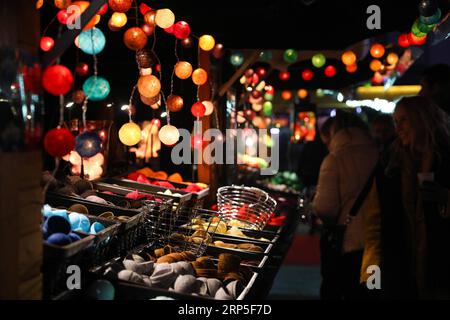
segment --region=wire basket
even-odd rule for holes
[[[275,210],[277,202],[264,191],[254,187],[239,186],[233,185],[219,188],[217,194],[218,208],[224,219],[227,223],[229,225],[241,228],[257,230],[262,230]]]

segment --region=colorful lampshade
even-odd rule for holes
[[[61,158],[67,155],[74,149],[75,143],[75,138],[72,133],[68,130],[64,128],[55,128],[47,132],[44,139],[44,148],[51,156]]]
[[[202,35],[199,39],[199,46],[202,50],[206,51],[210,51],[214,48],[215,44],[215,39],[210,35]]]
[[[356,63],[356,60],[357,58],[354,52],[350,50],[349,50],[347,51],[346,51],[342,54],[341,59],[344,65],[349,66],[347,65],[352,65]]]
[[[157,96],[160,92],[161,88],[161,84],[158,78],[153,75],[146,75],[144,76],[140,76],[139,80],[138,81],[138,90],[140,94],[146,97],[153,97]]]
[[[173,12],[169,9],[158,9],[156,13],[155,18],[155,22],[158,27],[165,29],[170,27],[174,24],[175,20],[175,16]]]
[[[192,72],[192,66],[189,62],[185,61],[178,61],[175,66],[175,75],[179,78],[183,80],[187,79],[191,76]]]
[[[161,128],[158,135],[161,142],[166,145],[171,146],[177,143],[179,139],[179,133],[178,129],[174,126],[167,124]]]
[[[325,65],[326,61],[326,57],[321,53],[317,53],[312,57],[311,61],[314,67],[319,68],[323,67]]]
[[[68,93],[71,89],[74,83],[74,79],[71,71],[66,67],[62,65],[55,65],[47,68],[45,70],[42,77],[42,84],[44,89],[48,92],[53,95],[63,95]]]
[[[127,30],[124,34],[123,39],[125,44],[129,49],[134,50],[138,50],[144,48],[148,41],[146,33],[140,28],[138,27],[132,27]]]
[[[101,151],[102,147],[102,141],[98,134],[94,132],[89,131],[85,131],[77,136],[75,142],[75,150],[81,157],[85,158],[89,158],[95,155]]]
[[[47,52],[51,50],[54,46],[54,42],[53,38],[46,36],[44,37],[42,37],[40,41],[40,47],[42,51]]]
[[[385,51],[385,50],[384,46],[378,43],[376,43],[371,46],[370,53],[374,58],[380,58],[384,55]]]
[[[89,100],[96,101],[101,101],[105,99],[109,95],[110,91],[110,85],[108,81],[104,78],[96,75],[90,77],[84,82],[83,87],[83,91],[85,95]]]
[[[130,122],[125,124],[120,128],[119,133],[119,138],[122,143],[127,146],[133,146],[139,143],[141,139],[141,128],[137,124],[133,122]]]
[[[230,57],[230,62],[233,66],[238,67],[244,62],[244,57],[242,53],[240,52],[234,52]]]
[[[192,74],[192,80],[194,83],[195,84],[199,86],[203,85],[207,82],[208,78],[208,75],[206,71],[202,68],[197,68]]]
[[[169,97],[167,99],[167,107],[170,112],[176,112],[180,111],[183,107],[184,102],[182,98],[183,97],[181,97],[177,95],[169,95]]]
[[[104,48],[106,43],[106,39],[103,33],[99,28],[93,28],[86,31],[81,32],[79,36],[79,41],[78,39],[80,49],[85,53],[93,55],[94,54],[99,54]]]
[[[110,7],[112,11],[119,12],[124,13],[122,12],[126,12],[131,8],[133,1],[133,0],[108,0],[109,7]]]

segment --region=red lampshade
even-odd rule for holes
[[[376,44],[373,44],[370,50],[370,54],[375,58],[380,58],[384,55],[385,51],[385,50],[384,46],[378,43],[374,43]]]
[[[290,77],[290,73],[287,71],[281,71],[279,74],[279,79],[283,81],[287,81]]]
[[[64,128],[56,128],[47,132],[47,133],[44,139],[44,148],[51,156],[60,158],[70,153],[74,149],[75,143],[75,138],[72,133],[68,130]]]
[[[405,34],[401,34],[398,38],[398,44],[402,47],[406,47],[410,46],[409,40],[408,38],[408,34],[404,33]]]
[[[179,39],[183,40],[189,37],[191,30],[191,29],[188,23],[184,21],[178,21],[174,26],[174,34],[177,39]]]
[[[314,78],[314,74],[310,69],[306,69],[304,70],[303,70],[302,74],[302,78],[304,81],[308,81],[312,80],[313,76]]]
[[[204,115],[206,111],[206,107],[201,102],[197,102],[193,104],[191,108],[191,113],[195,116],[193,117],[198,117],[198,118],[203,116]]]
[[[45,51],[46,52],[51,50],[54,46],[54,41],[51,37],[45,36],[41,38],[40,42],[40,46],[41,50]]]
[[[51,94],[56,95],[63,95],[68,93],[71,89],[73,85],[74,79],[72,74],[70,70],[66,67],[62,65],[55,65],[49,67],[44,71],[42,79],[42,83],[45,90]]]
[[[59,22],[60,23],[64,25],[67,24],[68,19],[70,15],[67,11],[68,10],[62,9],[57,14],[57,18]]]
[[[264,68],[260,67],[256,69],[256,73],[261,77],[263,77],[267,74],[267,70]]]
[[[77,74],[77,75],[82,76],[86,76],[89,72],[89,68],[88,64],[84,63],[85,62],[82,62],[78,63],[75,70]]]
[[[420,37],[415,36],[412,32],[408,34],[408,40],[410,44],[411,45],[415,45],[419,46],[423,45],[426,41],[427,39],[427,35],[425,34],[424,36]]]
[[[141,3],[139,7],[140,12],[143,16],[144,15],[148,12],[152,10],[151,7],[150,7],[146,4],[145,3]]]
[[[336,74],[336,68],[334,66],[330,65],[325,68],[324,73],[326,77],[334,77]]]

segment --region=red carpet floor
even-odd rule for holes
[[[287,254],[284,261],[283,260],[283,265],[305,265],[309,266],[316,265],[318,266],[320,263],[320,239],[318,235],[297,234],[294,239],[290,249]]]

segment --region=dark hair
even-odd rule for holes
[[[330,129],[336,133],[340,131],[340,130],[347,129],[353,127],[355,127],[361,129],[365,134],[370,135],[368,127],[366,123],[358,116],[353,113],[351,113],[347,111],[341,110],[337,110],[336,115],[332,124],[332,129]]]
[[[330,117],[326,119],[320,128],[320,135],[327,136],[325,137],[329,137],[331,132],[331,129],[334,119],[333,117]]]

